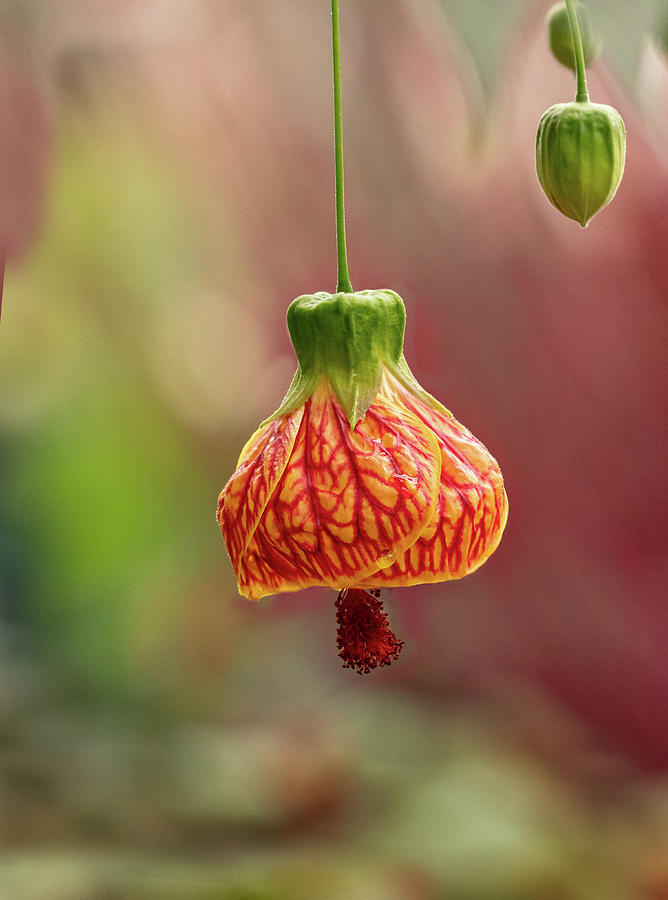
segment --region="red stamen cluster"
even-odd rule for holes
[[[397,659],[403,646],[403,641],[399,640],[390,629],[387,617],[380,599],[380,590],[374,589],[366,590],[351,588],[341,590],[335,602],[337,625],[337,647],[345,668],[353,668],[360,674],[366,674],[378,666],[387,666]]]

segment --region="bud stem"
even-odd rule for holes
[[[336,196],[336,222],[338,267],[337,268],[337,292],[353,293],[352,287],[349,275],[347,259],[345,228],[343,158],[342,116],[341,105],[340,48],[338,0],[331,0],[332,27],[333,68],[334,110],[335,170]]]
[[[577,82],[576,102],[589,102],[589,94],[586,79],[586,71],[583,48],[580,29],[574,2],[574,0],[566,0],[567,11],[573,44],[576,68]]]

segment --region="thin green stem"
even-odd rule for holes
[[[581,34],[575,6],[574,0],[566,0],[566,5],[573,43],[577,80],[576,102],[589,102],[589,96],[586,79],[586,69],[585,65]]]
[[[337,292],[353,293],[348,270],[345,229],[344,191],[342,122],[341,97],[339,20],[338,0],[331,0],[332,27],[333,67],[334,112],[335,168],[336,176],[336,222],[338,267],[337,268]]]

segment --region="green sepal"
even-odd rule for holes
[[[394,376],[408,391],[416,396],[427,405],[449,417],[453,417],[453,414],[442,404],[422,387],[417,380],[410,369],[402,352],[402,354],[397,364],[390,364],[387,368]]]
[[[322,379],[328,380],[337,399],[347,416],[351,429],[363,418],[378,392],[384,367],[397,366],[402,356],[405,325],[405,309],[402,299],[392,290],[366,290],[331,294],[321,292],[296,298],[288,309],[287,324],[299,364],[291,385],[280,407],[266,422],[295,410],[307,400]]]
[[[279,408],[262,425],[291,412],[303,405],[314,392],[321,381],[327,380],[347,416],[351,430],[362,419],[378,394],[384,368],[388,370],[407,390],[431,407],[449,416],[453,415],[420,385],[412,373],[402,352],[405,326],[405,309],[402,299],[393,291],[385,289],[331,294],[323,292],[298,297],[288,308],[287,323],[299,364],[290,386]]]
[[[300,366],[298,366],[289,388],[278,409],[270,416],[261,423],[259,427],[262,427],[281,416],[292,412],[304,404],[309,397],[313,394],[321,377],[313,373],[307,375],[303,372]]]

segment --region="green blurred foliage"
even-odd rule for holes
[[[13,302],[5,320],[4,391],[9,401],[0,414],[8,427],[2,478],[3,529],[36,565],[24,569],[18,615],[37,626],[42,639],[81,683],[112,695],[142,693],[146,667],[163,667],[180,587],[219,552],[212,523],[211,487],[176,420],[157,402],[146,364],[147,324],[182,284],[196,285],[198,264],[184,199],[177,194],[178,180],[137,139],[102,122],[84,124],[74,115],[64,119],[44,229],[27,266],[8,276],[6,289]],[[29,320],[15,323],[13,311]]]

